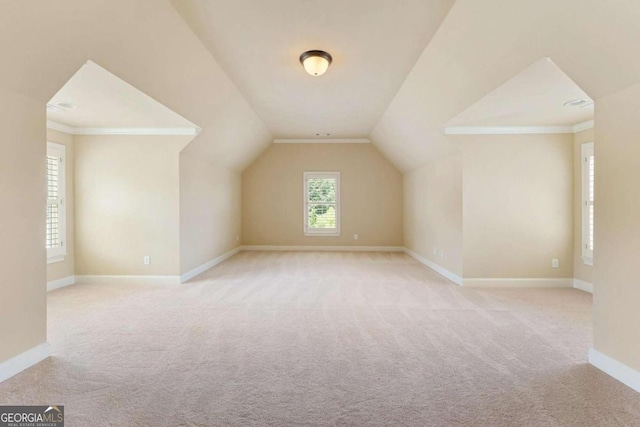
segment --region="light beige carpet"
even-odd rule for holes
[[[577,290],[476,290],[459,288],[402,254],[360,253],[241,253],[189,283],[181,286],[95,284],[73,286],[49,293],[49,337],[54,357],[0,384],[0,404],[64,404],[68,426],[239,426],[258,425],[281,426],[636,426],[640,426],[640,395],[588,365],[585,358],[591,343],[591,295]]]

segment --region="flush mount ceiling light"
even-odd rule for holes
[[[584,99],[577,99],[569,101],[564,104],[564,106],[571,107],[582,107],[591,104],[591,101],[583,98]]]
[[[55,104],[60,108],[69,109],[73,109],[77,107],[75,104],[67,102],[60,102]]]
[[[324,51],[318,50],[311,50],[306,52],[305,52],[300,55],[300,62],[304,67],[307,73],[313,76],[319,76],[324,74],[327,70],[332,61],[332,58],[330,54]]]
[[[69,109],[74,109],[77,107],[75,104],[67,102],[57,102],[59,103],[51,104],[47,104],[46,106],[48,111],[59,112],[64,112]]]
[[[64,109],[52,104],[47,104],[46,107],[47,111],[59,112],[63,112],[65,111]]]

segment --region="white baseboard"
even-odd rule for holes
[[[573,278],[573,287],[580,290],[594,294],[593,293],[593,284],[588,282]]]
[[[0,363],[0,383],[49,357],[51,353],[50,345],[47,343],[43,343],[12,358]]]
[[[429,260],[406,248],[404,248],[404,252],[412,257],[429,268],[435,271],[439,274],[451,281],[460,286],[462,285],[463,281],[462,277],[455,274],[433,262]]]
[[[106,282],[110,284],[115,283],[127,283],[146,284],[169,285],[179,284],[179,276],[157,276],[135,275],[79,275],[75,277],[75,282],[79,284],[100,284]]]
[[[573,278],[465,278],[463,281],[463,287],[484,288],[569,288],[573,287]]]
[[[58,289],[75,284],[75,276],[71,275],[63,278],[51,281],[47,283],[47,291],[50,291]]]
[[[271,245],[251,245],[247,246],[243,246],[239,249],[243,251],[326,251],[349,252],[403,252],[405,248],[392,246],[350,246],[346,245],[342,246],[293,246]]]
[[[224,254],[205,263],[186,273],[182,274],[179,278],[180,283],[184,283],[199,275],[213,267],[221,263],[231,257],[235,255],[242,250],[242,247],[238,247]]]
[[[607,374],[636,391],[640,393],[640,372],[639,372],[616,360],[592,348],[589,351],[588,357],[589,363],[596,367]]]

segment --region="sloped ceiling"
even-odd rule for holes
[[[440,130],[454,117],[540,59],[548,56],[597,103],[600,96],[620,90],[640,80],[640,56],[634,51],[635,41],[640,39],[640,3],[635,0],[619,0],[613,4],[596,0],[539,0],[534,2],[527,0],[457,0],[438,31],[422,54],[371,135],[371,141],[402,170],[407,171],[457,151],[457,147]]]
[[[54,109],[48,108],[47,118],[58,123],[74,127],[113,128],[130,128],[137,127],[160,128],[196,128],[197,126],[144,93],[93,62],[88,60],[56,94],[48,103]],[[73,104],[71,108],[57,107],[66,104]]]
[[[17,93],[42,102],[43,114],[46,104],[55,94],[87,60],[91,60],[198,126],[203,130],[188,146],[194,156],[229,169],[240,171],[250,164],[273,139],[272,135],[216,61],[176,11],[168,0],[66,0],[55,2],[43,0],[0,2],[0,51],[3,55],[0,70],[0,88]]]
[[[283,123],[301,123],[306,136],[308,129],[330,124],[334,109],[341,114],[336,123],[355,122],[348,135],[368,136],[364,122],[373,128],[369,139],[404,172],[458,150],[440,130],[447,122],[540,59],[548,56],[594,100],[640,81],[640,60],[636,44],[640,37],[640,3],[636,0],[617,0],[613,3],[600,0],[456,0],[437,30],[438,19],[422,15],[426,30],[414,39],[397,39],[393,46],[401,46],[403,41],[420,56],[412,69],[408,58],[404,66],[410,70],[394,97],[390,88],[382,97],[375,87],[391,80],[401,83],[403,76],[395,67],[380,66],[384,70],[394,70],[390,76],[382,74],[369,81],[366,69],[350,73],[355,88],[363,78],[367,88],[352,92],[351,85],[335,87],[359,102],[344,104],[356,109],[370,101],[382,115],[376,125],[373,110],[347,111],[340,102],[316,105],[313,97],[330,90],[311,91],[298,100],[299,92],[285,83],[272,82],[278,93],[263,102],[279,102],[279,98],[291,98],[308,113],[283,118]],[[0,68],[0,86],[46,103],[89,58],[204,129],[193,142],[201,155],[238,170],[247,166],[275,136],[263,123],[261,106],[245,93],[254,91],[243,74],[233,74],[233,80],[222,70],[230,65],[211,54],[212,46],[205,46],[167,0],[67,0],[61,1],[1,1],[0,26],[3,36],[0,40],[3,64]],[[398,6],[398,2],[345,2],[337,23],[329,12],[335,3],[300,0],[261,2],[270,5],[236,11],[236,2],[213,1],[200,3],[219,4],[221,19],[235,20],[241,31],[254,38],[264,24],[258,22],[255,30],[248,22],[263,20],[266,26],[274,14],[285,16],[273,22],[302,19],[299,28],[314,28],[302,16],[289,14],[304,5],[321,16],[316,34],[306,30],[307,39],[288,40],[291,54],[273,52],[279,59],[250,62],[256,73],[275,61],[308,84],[325,81],[305,75],[297,62],[298,51],[310,48],[335,48],[323,44],[335,43],[336,66],[324,77],[339,78],[339,64],[358,59],[357,52],[343,55],[331,35],[344,21],[351,22],[360,32],[341,34],[379,47],[379,35],[394,39],[408,21],[397,20],[370,34],[365,20],[382,18],[371,12],[374,4]],[[390,51],[377,50],[373,68],[388,61]],[[234,54],[253,58],[260,44]],[[425,3],[436,6],[441,19],[449,3]],[[384,7],[384,14],[402,13]],[[249,21],[243,21],[243,14],[251,15]],[[247,8],[247,0],[237,2]],[[370,59],[372,50],[364,50]],[[225,16],[226,7],[233,13]],[[316,115],[324,120],[312,121]]]
[[[368,136],[450,8],[453,0],[274,0],[173,0],[174,5],[219,62],[276,138],[313,138],[318,132],[324,137],[328,133],[334,138],[363,138]],[[313,77],[305,73],[299,61],[300,54],[311,49],[327,50],[334,58],[328,73],[321,77]]]
[[[549,58],[542,58],[449,121],[446,127],[508,127],[531,126],[543,127],[572,126],[594,119],[594,103],[584,91],[574,82]],[[584,100],[584,105],[566,105],[569,101]]]

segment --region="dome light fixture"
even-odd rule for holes
[[[300,61],[307,73],[313,76],[320,76],[324,74],[327,70],[332,61],[332,58],[330,54],[324,51],[318,50],[312,50],[305,52],[300,55]]]

